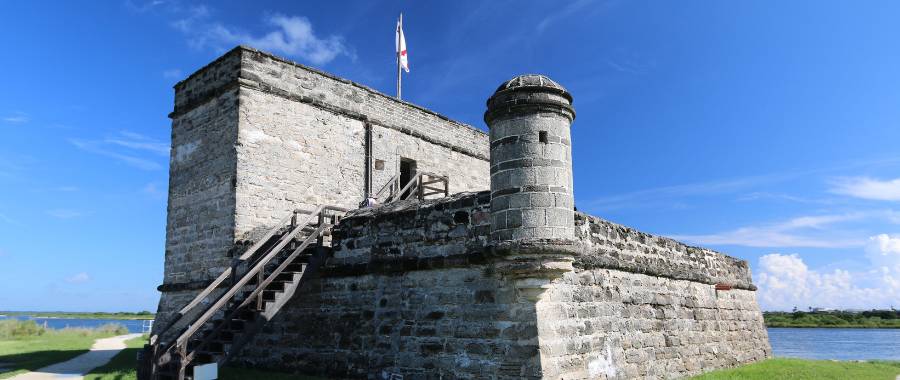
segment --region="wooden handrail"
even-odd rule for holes
[[[226,280],[231,276],[232,270],[230,267],[226,269],[190,302],[179,310],[175,317],[165,325],[161,331],[150,336],[150,344],[154,345],[158,339],[176,324],[183,317],[207,297]],[[238,260],[245,261],[267,242],[289,221],[300,211],[295,209],[291,214],[282,219],[261,238],[239,257]]]
[[[433,195],[443,193],[445,197],[449,195],[449,177],[440,175],[429,172],[419,172],[400,190],[395,193],[390,194],[384,203],[394,202],[392,201],[410,199],[415,193],[421,199],[428,195]],[[425,186],[437,183],[444,183],[444,189]],[[432,192],[425,192],[425,190],[432,190]]]
[[[281,273],[301,251],[310,245],[314,238],[318,238],[320,243],[326,228],[332,226],[324,223],[324,214],[330,211],[347,212],[347,209],[335,206],[322,205],[317,207],[313,212],[302,210],[295,210],[287,217],[283,219],[261,239],[239,257],[239,261],[247,261],[279,231],[289,222],[292,229],[281,237],[276,245],[267,251],[263,257],[256,260],[251,269],[245,273],[198,318],[181,333],[172,345],[168,346],[163,352],[157,355],[158,339],[151,340],[150,345],[153,349],[152,362],[153,366],[161,365],[160,359],[170,358],[173,350],[180,354],[181,366],[187,365],[190,361],[196,348],[187,356],[187,344],[191,337],[195,334],[254,277],[262,274],[265,267],[270,262],[300,233],[313,225],[318,225],[297,249],[264,281],[257,285],[252,295],[234,310],[239,310],[255,297],[260,297],[259,293]],[[198,304],[226,279],[233,274],[232,268],[228,268],[187,306],[181,309],[176,320],[179,319]],[[296,216],[300,214],[309,214],[302,223],[297,223]],[[163,333],[174,325],[173,321],[164,329]],[[312,225],[314,216],[319,219]],[[153,335],[159,337],[162,333]]]
[[[244,301],[231,312],[223,317],[222,321],[227,321],[231,319],[236,312],[249,305],[254,298],[259,297],[261,292],[279,275],[291,264],[293,259],[309,246],[313,240],[318,238],[325,230],[330,225],[320,224],[316,231],[308,236],[299,247],[292,252],[282,263],[279,267],[274,270],[264,281],[257,285],[255,290],[248,296],[244,300]],[[209,341],[209,337],[215,336],[216,332],[225,326],[225,323],[215,326],[206,339],[185,355],[184,361],[188,363],[192,361],[197,351],[205,347]],[[320,221],[323,219],[320,213]]]
[[[224,271],[189,303],[179,310],[175,318],[165,325],[161,331],[152,335],[149,340],[149,344],[155,345],[159,337],[163,335],[170,329],[184,316],[217,288],[232,275],[233,269],[230,267]],[[305,210],[296,209],[289,215],[281,220],[261,238],[243,254],[237,259],[240,261],[245,261],[253,255],[287,223],[293,219],[299,213],[309,213]]]
[[[184,332],[176,339],[176,345],[180,346],[186,344],[187,340],[203,326],[221,307],[225,305],[230,298],[248,282],[273,258],[311,221],[312,217],[322,212],[325,206],[318,206],[314,212],[308,216],[306,221],[302,223],[298,223],[293,230],[281,238],[278,244],[272,249],[262,258],[246,273],[224,294],[212,305]]]
[[[373,197],[375,200],[380,199],[385,191],[389,191],[388,193],[388,199],[394,192],[388,190],[394,188],[399,180],[400,173],[397,173],[387,182],[385,184]]]

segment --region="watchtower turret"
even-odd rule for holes
[[[559,84],[543,75],[521,75],[503,83],[488,100],[484,119],[490,129],[490,188],[492,197],[491,208],[491,239],[498,243],[523,243],[539,241],[570,241],[574,239],[573,190],[570,126],[575,116],[571,94]]]

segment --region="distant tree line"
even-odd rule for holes
[[[845,311],[796,311],[790,312],[763,312],[766,327],[837,327],[870,328],[900,328],[900,310],[873,310],[857,312]]]

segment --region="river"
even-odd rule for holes
[[[768,328],[768,333],[774,356],[779,357],[789,357],[809,359],[844,360],[900,360],[900,329],[864,329],[842,328]]]

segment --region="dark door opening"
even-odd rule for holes
[[[400,184],[402,190],[415,176],[416,172],[416,161],[411,159],[401,158],[400,163]],[[406,199],[415,189],[411,188],[405,192],[400,195],[400,199]]]

